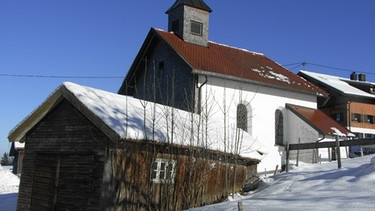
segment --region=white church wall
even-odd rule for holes
[[[231,139],[229,131],[235,130],[236,126],[236,110],[239,103],[245,104],[251,116],[248,117],[248,132],[269,151],[264,155],[258,167],[258,172],[269,171],[273,171],[277,165],[281,168],[284,147],[275,145],[275,112],[278,108],[284,112],[284,133],[286,133],[286,128],[293,127],[294,122],[285,122],[285,104],[288,103],[312,108],[316,108],[316,96],[270,87],[247,83],[241,83],[236,81],[214,77],[208,77],[207,81],[202,87],[201,91],[203,112],[208,111],[208,116],[214,117],[213,119],[223,119],[223,129],[227,128],[227,140]],[[207,80],[201,76],[200,81],[202,85]]]
[[[319,135],[318,131],[317,131],[304,121],[291,111],[286,109],[286,123],[289,127],[286,128],[285,140],[285,144],[287,143],[291,144],[304,143],[311,143],[315,142],[319,140]],[[297,160],[297,153],[298,155],[298,160],[302,162],[311,163],[316,162],[316,155],[313,150],[302,150],[298,151],[290,151],[289,160]]]

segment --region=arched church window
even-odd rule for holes
[[[277,109],[275,112],[275,144],[278,145],[283,145],[284,142],[283,137],[283,115],[281,111],[282,110]]]
[[[237,107],[237,128],[239,128],[245,131],[247,131],[248,125],[248,112],[246,106],[243,104],[239,104]]]

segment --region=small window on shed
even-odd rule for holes
[[[152,171],[151,178],[152,182],[157,183],[174,183],[175,171],[177,161],[175,160],[168,159],[156,158],[152,166]]]
[[[191,21],[191,33],[195,35],[202,36],[203,34],[203,24],[195,21]]]

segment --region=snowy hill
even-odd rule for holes
[[[19,179],[16,175],[12,174],[10,170],[0,165],[0,210],[3,211],[11,211],[15,210],[18,192],[19,183]]]
[[[264,182],[258,190],[245,196],[241,196],[237,195],[234,200],[189,210],[194,211],[219,211],[238,210],[238,202],[242,202],[244,210],[374,210],[375,192],[375,155],[359,158],[342,160],[342,169],[337,169],[337,163],[333,162],[324,164],[300,164],[299,167],[293,167],[290,173],[282,173],[275,176],[264,178]],[[0,210],[5,211],[10,211],[15,210],[19,180],[18,177],[12,174],[4,168],[0,166]]]
[[[246,196],[238,196],[232,201],[190,210],[199,211],[219,211],[238,210],[238,201],[242,202],[244,210],[321,210],[375,210],[375,205],[373,204],[375,200],[375,156],[366,156],[361,158],[349,159],[343,160],[341,169],[337,169],[337,163],[333,162],[320,165],[318,164],[300,164],[299,168],[295,167],[288,173],[282,173],[278,175],[264,179],[264,184],[256,191]]]

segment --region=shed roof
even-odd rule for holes
[[[299,92],[322,95],[328,95],[325,91],[295,74],[268,58],[262,54],[213,42],[209,42],[208,47],[205,47],[187,43],[182,40],[177,36],[175,34],[158,29],[151,29],[150,33],[156,32],[165,42],[191,66],[194,74],[210,74],[223,77],[230,77],[239,80],[245,80],[249,82],[291,90]]]
[[[50,111],[63,99],[67,100],[113,141],[129,139],[136,140],[148,140],[177,145],[186,146],[202,147],[223,152],[229,152],[230,150],[224,150],[220,140],[224,138],[224,129],[220,121],[213,121],[208,132],[207,130],[207,137],[203,137],[206,133],[196,134],[198,125],[203,125],[198,122],[201,118],[197,115],[189,112],[142,100],[97,89],[68,82],[65,82],[54,91],[42,104],[11,131],[8,137],[9,141],[23,141],[23,137]],[[257,152],[268,153],[259,142],[244,131],[240,131],[244,140],[241,152],[237,152],[242,156],[260,160],[263,157]]]
[[[319,110],[300,106],[290,104],[286,104],[286,108],[290,110],[299,117],[311,126],[321,134],[324,135],[337,136],[335,135],[344,136],[354,136],[350,131],[328,116],[323,112]]]

